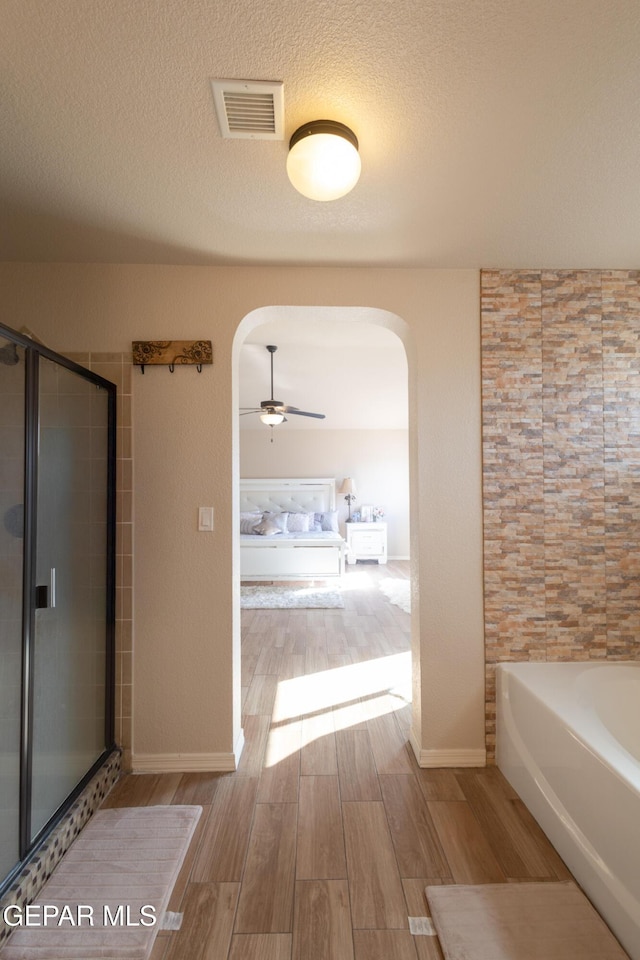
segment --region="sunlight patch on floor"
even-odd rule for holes
[[[334,713],[331,709],[325,712],[311,717],[304,718],[302,722],[302,731],[301,746],[303,747],[335,731]]]
[[[302,723],[299,719],[281,726],[273,728],[269,731],[265,756],[264,765],[267,768],[275,766],[282,761],[300,750],[302,741]]]
[[[411,696],[411,657],[408,651],[346,666],[331,669],[279,682],[271,721],[276,723],[321,712],[365,698],[392,694],[400,700],[408,701]]]
[[[396,712],[407,705],[407,701],[403,698],[386,693],[379,696],[362,700],[333,710],[335,730],[344,730],[380,716]]]
[[[388,656],[365,662],[319,672],[279,682],[266,749],[265,767],[273,767],[305,746],[336,731],[352,727],[372,719],[404,709],[411,702],[411,667],[410,652]]]
[[[374,579],[369,572],[354,572],[348,571],[340,582],[340,588],[342,591],[357,590],[375,590],[376,587]]]

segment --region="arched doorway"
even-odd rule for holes
[[[318,393],[311,392],[312,397],[319,397],[315,406],[322,406],[322,395],[334,394],[339,382],[349,377],[350,372],[372,363],[371,341],[377,339],[401,352],[404,364],[403,398],[406,433],[407,478],[415,473],[415,453],[410,444],[409,418],[414,387],[412,383],[411,336],[407,324],[397,315],[376,308],[288,306],[282,307],[269,306],[253,311],[242,320],[236,332],[233,348],[233,399],[236,413],[241,403],[239,379],[241,348],[251,341],[251,362],[261,385],[256,384],[251,405],[266,397],[268,355],[264,351],[264,342],[284,337],[289,343],[296,342],[299,354],[307,352],[309,376],[318,372],[319,349],[314,349],[313,338],[333,336],[329,354],[324,350],[325,364],[323,386]],[[239,533],[234,533],[234,582],[238,587],[234,601],[234,729],[240,732],[240,668]],[[420,688],[420,649],[417,615],[412,615],[411,648],[413,701],[410,739],[415,750],[420,740],[421,705]],[[417,611],[417,553],[407,548],[417,526],[416,508],[411,510],[407,479],[406,502],[403,506],[406,525],[402,541],[411,557],[410,564],[413,599],[413,609]],[[268,465],[255,473],[255,460],[252,475],[273,476],[306,475],[298,459],[296,473],[281,467],[277,457],[284,444],[278,445],[278,430],[272,430],[277,443],[270,445]],[[234,417],[233,437],[234,509],[237,513],[238,484],[241,472],[241,434],[237,413]],[[369,429],[385,423],[384,414],[371,399],[383,373],[381,369],[369,371]],[[268,428],[257,424],[262,446],[260,464],[266,463],[263,454],[270,439]],[[354,390],[346,390],[344,421],[354,424],[348,407],[355,404]],[[286,393],[288,386],[285,367],[282,378],[278,380],[280,393]],[[297,398],[286,396],[284,402],[297,404]],[[337,473],[351,474],[345,462],[343,470],[336,469]],[[314,399],[308,404],[305,399],[305,409],[314,408]],[[329,355],[333,356],[334,363],[325,363]],[[363,383],[362,377],[349,379]],[[380,449],[380,459],[384,461],[384,451]]]

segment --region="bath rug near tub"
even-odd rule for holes
[[[294,588],[278,586],[241,586],[241,607],[245,609],[285,609],[308,608],[344,608],[344,602],[340,593],[335,589],[307,586]]]
[[[202,810],[199,806],[175,805],[99,810],[81,832],[59,864],[31,907],[32,926],[17,926],[0,953],[0,960],[126,960],[147,960],[164,917],[171,893]],[[14,911],[9,917],[13,922],[19,915]]]
[[[534,882],[494,884],[429,886],[425,890],[445,960],[630,960],[586,897],[572,881],[560,882]]]

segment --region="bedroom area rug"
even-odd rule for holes
[[[301,586],[292,587],[278,586],[255,586],[241,585],[241,608],[246,609],[335,609],[344,607],[344,602],[340,592],[333,587]]]
[[[627,955],[586,897],[572,881],[560,882],[532,882],[493,884],[428,886],[425,890],[435,928],[446,960],[590,960],[629,960]]]
[[[380,581],[379,588],[391,603],[399,607],[406,613],[411,613],[410,581],[406,579],[387,578]]]
[[[200,806],[175,805],[99,810],[81,832],[48,880],[37,899],[29,908],[33,925],[16,927],[0,952],[0,960],[137,960],[148,960],[158,931],[162,928],[169,899],[202,810]]]

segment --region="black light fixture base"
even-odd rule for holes
[[[323,119],[312,121],[303,125],[296,130],[291,137],[289,145],[290,151],[295,144],[304,138],[316,134],[323,134],[323,133],[341,136],[353,145],[357,151],[359,148],[358,140],[354,132],[344,124],[336,121]]]

